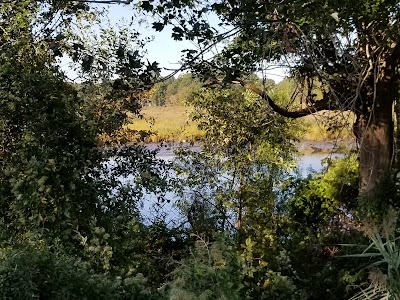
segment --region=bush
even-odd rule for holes
[[[200,237],[192,250],[191,248],[191,255],[181,262],[181,265],[173,272],[174,278],[170,285],[169,296],[168,300],[234,300],[245,299],[242,294],[243,292],[243,287],[242,283],[243,277],[234,249],[224,241],[209,243]]]
[[[141,300],[160,299],[160,295],[146,287],[146,280],[141,274],[134,277],[124,278],[117,277],[113,278],[104,273],[97,274],[92,271],[84,261],[43,246],[40,247],[28,246],[14,249],[0,249],[0,299],[5,300],[10,299],[14,300],[35,299],[75,299],[98,300],[105,299],[109,300],[118,299],[130,299]]]

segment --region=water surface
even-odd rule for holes
[[[172,193],[167,193],[166,198],[170,200],[170,202],[161,203],[157,203],[155,195],[148,194],[143,201],[143,206],[141,210],[145,219],[147,219],[149,222],[156,217],[165,217],[166,221],[174,225],[178,225],[184,222],[185,218],[180,213],[178,209],[173,205],[177,197]],[[305,177],[312,171],[321,171],[323,167],[322,163],[325,158],[336,158],[342,156],[341,154],[333,153],[308,153],[306,154],[301,154],[298,161],[298,166],[301,176]],[[170,162],[174,157],[173,151],[175,147],[163,147],[159,152],[157,156],[159,158]],[[197,147],[191,150],[201,150]]]

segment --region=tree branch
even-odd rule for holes
[[[323,110],[333,110],[330,104],[329,97],[327,97],[310,105],[305,108],[294,111],[288,111],[287,109],[283,108],[278,105],[270,98],[266,92],[259,89],[253,84],[245,82],[241,80],[236,80],[231,83],[237,83],[258,95],[262,98],[267,101],[268,105],[272,108],[272,110],[281,115],[285,117],[292,118],[294,119],[310,115]]]

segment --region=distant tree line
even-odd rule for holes
[[[181,105],[193,102],[195,95],[201,91],[205,84],[196,76],[190,73],[186,73],[176,77],[172,77],[166,80],[156,83],[147,93],[143,98],[143,106],[168,106]],[[268,88],[277,88],[289,94],[294,91],[289,81],[285,81],[278,85],[277,86],[273,80],[268,79],[266,83]],[[255,75],[251,75],[250,80],[256,83],[261,87],[263,83],[262,80]]]

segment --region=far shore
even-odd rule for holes
[[[342,153],[348,151],[356,146],[355,140],[346,139],[348,140],[339,140],[317,141],[302,141],[297,143],[297,148],[300,153],[308,154],[319,153]],[[158,143],[145,143],[146,147],[152,150],[159,150],[159,156],[173,156],[173,151],[180,147],[190,148],[195,151],[200,151],[201,147],[201,143],[197,142],[193,144],[194,143],[182,142],[178,143],[166,142],[162,142]]]

